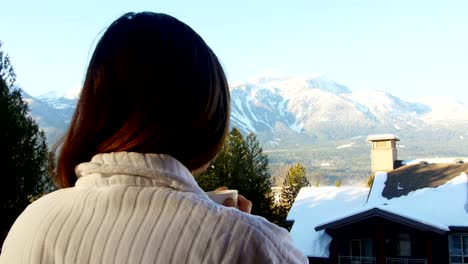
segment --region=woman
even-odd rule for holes
[[[191,172],[202,172],[220,149],[228,132],[229,122],[229,91],[224,72],[215,54],[190,27],[168,15],[145,12],[124,14],[110,26],[99,41],[90,62],[79,102],[60,151],[57,168],[57,183],[63,188],[45,196],[30,205],[16,221],[5,241],[0,259],[2,263],[304,263],[308,260],[293,246],[289,233],[260,217],[253,216],[235,209],[216,204],[198,187]],[[240,208],[248,212],[248,201],[240,197]]]

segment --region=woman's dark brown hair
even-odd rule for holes
[[[229,89],[224,72],[216,56],[197,33],[185,24],[170,16],[148,12],[141,13],[127,13],[111,24],[98,43],[89,64],[80,98],[68,131],[63,140],[58,160],[56,181],[60,187],[69,187],[74,185],[76,180],[74,169],[79,163],[88,161],[97,153],[128,151],[147,153],[169,154],[178,160],[190,170],[194,170],[209,162],[216,155],[223,143],[229,127]]]

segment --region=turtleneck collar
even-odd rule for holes
[[[163,154],[146,154],[131,152],[116,152],[112,153],[103,153],[95,155],[90,162],[82,163],[77,166],[75,170],[78,180],[74,186],[78,187],[103,186],[113,184],[137,185],[166,187],[186,192],[192,192],[207,197],[204,191],[199,187],[190,171],[184,165],[174,158],[169,155]]]

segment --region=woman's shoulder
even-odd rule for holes
[[[233,207],[228,207],[215,203],[210,200],[191,197],[189,199],[193,201],[195,207],[202,206],[200,207],[205,207],[203,214],[206,214],[205,218],[216,218],[218,222],[218,225],[225,225],[234,228],[240,228],[247,229],[259,236],[262,236],[267,239],[280,242],[281,238],[285,237],[289,238],[289,232],[285,229],[273,224],[263,217],[251,214],[245,213]]]
[[[34,243],[38,233],[40,232],[53,222],[52,212],[55,210],[60,210],[61,205],[65,199],[63,198],[71,191],[63,189],[45,195],[33,202],[22,212],[10,229],[2,247],[2,261],[7,260],[12,263],[18,263],[25,259],[29,259],[29,256],[32,254],[30,249]]]
[[[307,263],[307,259],[293,244],[292,238],[287,230],[278,226],[259,216],[244,213],[234,208],[224,206],[212,203],[204,202],[208,209],[207,214],[215,216],[217,224],[213,225],[211,231],[211,236],[216,240],[228,239],[230,245],[239,245],[244,248],[242,252],[248,256],[250,260],[255,259],[262,263]],[[206,216],[208,218],[213,216]]]
[[[26,218],[28,219],[33,218],[38,222],[40,215],[46,214],[55,207],[59,207],[61,203],[63,203],[72,192],[72,188],[66,188],[64,189],[60,189],[47,194],[34,201],[26,207],[24,211],[20,215],[15,222],[20,222]]]

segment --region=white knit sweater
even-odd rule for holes
[[[233,208],[229,208],[216,204],[199,188],[190,172],[180,163],[169,155],[146,154],[120,152],[93,156],[91,162],[79,164],[76,169],[78,180],[75,187],[58,190],[41,198],[30,205],[16,221],[5,240],[0,258],[0,263],[307,263],[305,256],[294,247],[289,233],[261,217],[245,214]]]

